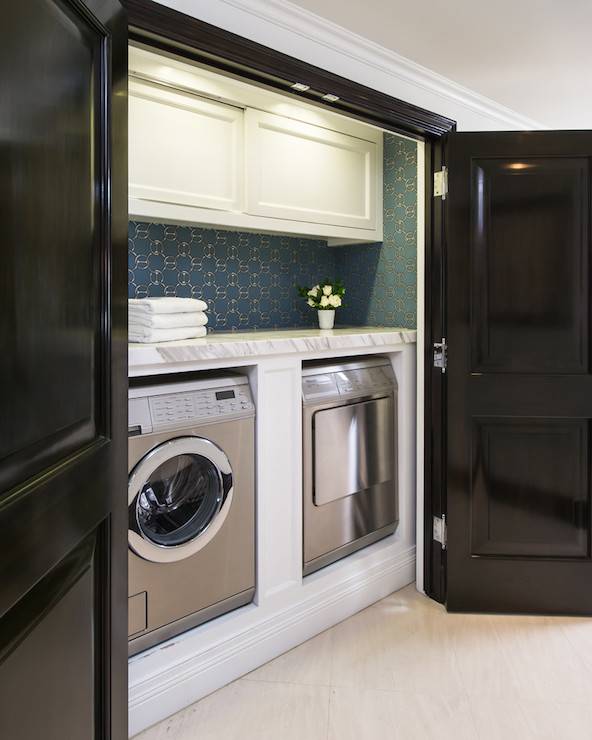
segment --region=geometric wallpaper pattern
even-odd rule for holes
[[[317,326],[317,315],[297,294],[296,285],[311,285],[325,278],[341,278],[347,290],[342,307],[336,313],[336,326],[361,325],[416,327],[417,171],[417,148],[415,142],[384,133],[384,242],[375,244],[330,247],[322,240],[187,226],[168,225],[130,221],[128,235],[128,294],[130,298],[172,296],[201,298],[208,303],[209,330],[247,330]]]
[[[348,324],[417,328],[416,284],[417,270],[417,143],[389,134],[385,134],[384,147],[383,197],[384,201],[384,242],[362,247],[348,246],[339,248],[338,271],[347,288],[346,300],[339,321]]]
[[[128,297],[144,297],[171,296],[200,298],[208,303],[208,330],[237,330],[304,327],[314,327],[317,323],[317,316],[297,293],[294,285],[309,285],[320,278],[332,277],[335,269],[335,251],[321,240],[193,227],[129,222],[129,266]]]

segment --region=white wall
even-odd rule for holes
[[[502,130],[543,128],[540,124],[463,87],[392,52],[284,0],[158,0],[162,4],[258,42],[340,75],[437,113],[445,115],[457,121],[459,130]]]

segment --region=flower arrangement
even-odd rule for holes
[[[328,329],[333,328],[335,309],[342,307],[342,300],[345,293],[345,288],[343,284],[340,280],[330,281],[327,279],[311,288],[297,286],[299,295],[304,298],[309,306],[314,309],[318,310],[319,324],[322,329]]]
[[[332,283],[328,279],[310,288],[302,287],[298,287],[298,291],[301,297],[305,298],[309,306],[318,310],[333,310],[342,306],[342,299],[345,293],[345,288],[342,282],[337,280]]]

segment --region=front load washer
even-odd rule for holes
[[[251,602],[255,588],[255,550],[254,433],[255,409],[247,378],[238,374],[227,373],[171,382],[144,381],[129,390],[129,470],[128,493],[129,516],[128,533],[129,555],[129,655],[134,654],[226,612]]]

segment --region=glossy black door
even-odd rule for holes
[[[454,611],[592,614],[592,586],[590,480],[590,421],[592,417],[592,380],[590,364],[590,224],[592,132],[535,132],[451,134],[447,150],[451,192],[446,202],[447,234],[447,299],[449,359],[447,374],[447,486],[448,506],[447,607]]]
[[[127,43],[126,20],[117,0],[30,0],[4,3],[0,33],[0,205],[2,233],[0,285],[0,575],[0,738],[25,740],[122,740],[127,737],[126,544],[126,369]]]

